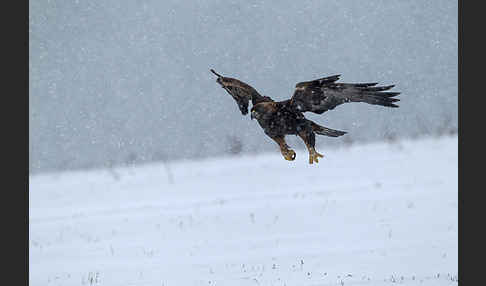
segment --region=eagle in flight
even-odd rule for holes
[[[315,134],[336,137],[343,136],[347,132],[327,128],[305,118],[303,112],[311,112],[320,114],[333,109],[337,106],[349,102],[364,102],[370,104],[395,108],[399,106],[393,103],[400,99],[393,98],[401,93],[388,91],[395,85],[377,86],[377,83],[337,83],[340,75],[335,75],[296,84],[293,96],[289,99],[281,101],[274,101],[270,97],[261,95],[251,86],[237,79],[222,76],[211,69],[210,71],[218,77],[216,81],[234,98],[243,116],[248,113],[249,100],[252,102],[251,119],[256,119],[266,135],[275,141],[279,146],[281,153],[286,160],[293,161],[297,154],[287,145],[285,139],[285,135],[297,135],[304,141],[309,153],[309,164],[318,163],[318,159],[324,156],[315,150]]]

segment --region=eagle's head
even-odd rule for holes
[[[257,120],[261,118],[263,114],[262,106],[258,105],[254,105],[251,109],[251,118],[252,120],[256,118]]]

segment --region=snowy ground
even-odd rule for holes
[[[306,150],[297,150],[296,162],[286,162],[279,153],[175,163],[168,166],[157,164],[122,169],[89,171],[30,176],[30,201],[30,285],[269,285],[439,285],[457,285],[458,263],[457,136],[445,138],[370,144],[337,149],[318,148],[326,157],[316,165],[308,165]]]

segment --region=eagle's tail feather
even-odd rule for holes
[[[331,137],[338,137],[343,135],[347,133],[348,132],[336,130],[332,129],[322,126],[319,125],[314,122],[311,121],[312,128],[315,133],[321,135],[323,135]]]

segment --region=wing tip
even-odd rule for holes
[[[335,74],[337,75],[333,75],[323,78],[323,80],[327,80],[334,81],[338,80],[341,76],[341,74]]]

